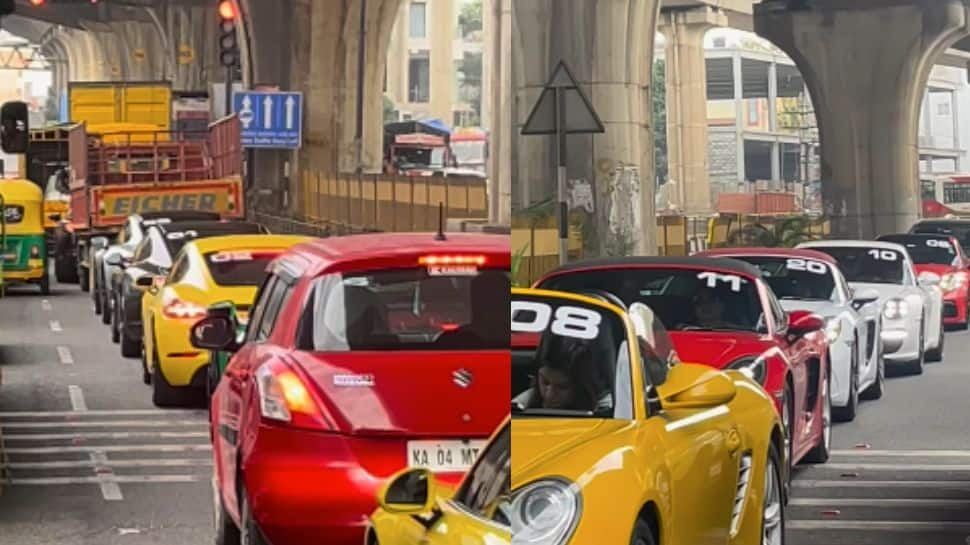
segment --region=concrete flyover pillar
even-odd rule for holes
[[[567,155],[569,180],[584,180],[593,184],[597,208],[590,223],[596,228],[587,239],[597,241],[587,247],[587,254],[654,253],[656,248],[651,83],[655,31],[659,8],[659,0],[530,0],[526,2],[513,2],[512,64],[515,95],[513,162],[519,188],[519,205],[524,206],[555,196],[553,137],[521,136],[520,131],[556,63],[564,59],[590,99],[606,128],[605,134],[570,136]]]
[[[935,58],[970,31],[970,19],[966,0],[814,0],[809,8],[791,12],[784,1],[771,0],[755,6],[755,31],[774,42],[793,59],[804,76],[811,93],[819,127],[822,150],[822,182],[827,211],[833,219],[833,231],[845,236],[868,238],[881,234],[905,230],[918,218],[921,210],[918,170],[918,126],[921,101]]]
[[[706,69],[704,38],[710,28],[728,25],[726,14],[708,7],[683,11],[672,11],[661,14],[659,30],[665,36],[667,133],[668,169],[670,180],[676,181],[678,190],[677,201],[686,214],[706,214],[712,210],[709,168]]]

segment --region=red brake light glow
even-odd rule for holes
[[[295,427],[318,429],[331,429],[316,400],[299,374],[281,362],[271,362],[261,366],[255,373],[260,401],[260,410],[263,418],[291,425]]]
[[[419,264],[426,266],[441,266],[462,265],[483,266],[487,261],[485,256],[481,255],[431,255],[429,256],[423,256],[419,258]]]
[[[173,299],[163,307],[163,313],[167,318],[174,319],[193,319],[205,317],[207,312],[205,308],[198,305],[177,299]]]

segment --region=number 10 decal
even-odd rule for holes
[[[556,309],[554,316],[550,305],[544,303],[523,301],[511,301],[511,328],[512,332],[533,333],[540,333],[549,329],[553,334],[587,340],[596,339],[599,335],[599,326],[602,321],[602,315],[594,311],[580,307],[562,306]]]
[[[873,259],[885,261],[898,261],[898,255],[896,252],[889,250],[885,250],[873,249],[868,251],[868,253]]]

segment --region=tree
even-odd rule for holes
[[[666,102],[665,66],[665,60],[656,60],[653,67],[653,114],[655,161],[656,178],[662,183],[666,183],[668,176]]]
[[[464,38],[473,32],[483,30],[483,25],[482,0],[468,0],[462,4],[459,16],[459,26],[461,30],[461,37]]]
[[[398,112],[395,103],[386,95],[384,95],[383,100],[383,117],[384,123],[389,123],[398,121]]]

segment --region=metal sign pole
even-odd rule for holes
[[[568,262],[568,207],[566,195],[566,133],[564,125],[565,113],[565,96],[561,89],[555,87],[556,122],[557,188],[559,231],[559,262],[561,266]]]

